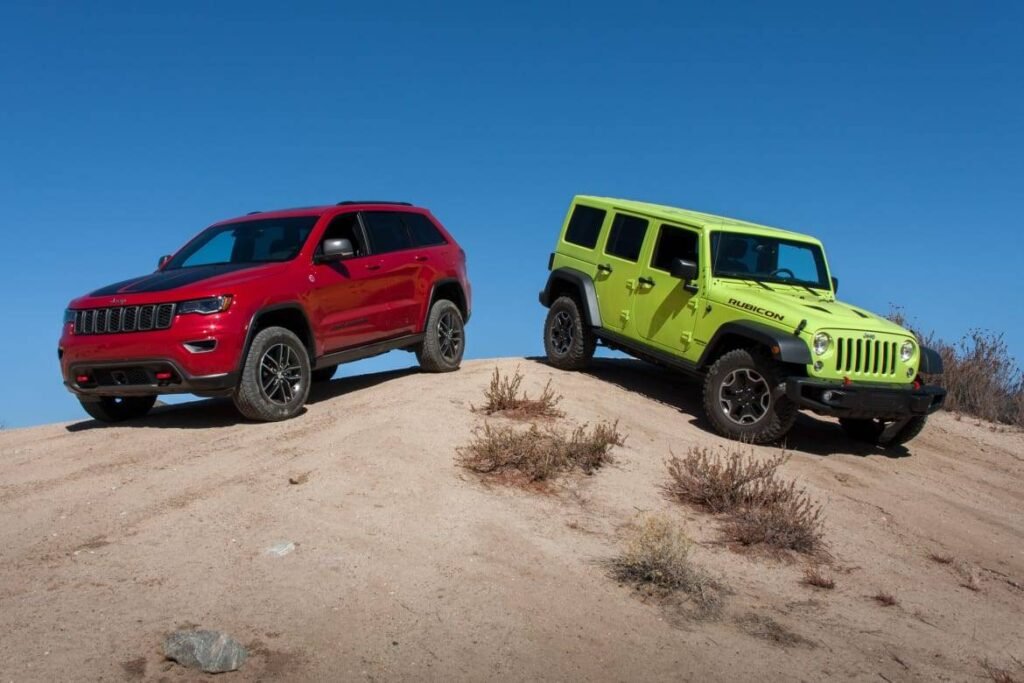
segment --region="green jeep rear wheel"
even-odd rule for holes
[[[584,321],[580,311],[580,304],[572,296],[561,296],[551,305],[544,326],[544,345],[548,362],[554,367],[565,370],[579,370],[585,368],[593,356],[596,345],[596,339],[590,326]]]

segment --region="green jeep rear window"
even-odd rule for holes
[[[606,211],[585,205],[577,205],[574,210],[565,235],[564,241],[590,249],[596,246],[602,225],[606,215]]]
[[[634,262],[638,261],[648,225],[648,221],[641,218],[617,213],[614,218],[604,253]]]

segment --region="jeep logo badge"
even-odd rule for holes
[[[875,334],[867,332],[863,334],[864,338],[870,340],[875,339]]]
[[[125,304],[127,300],[126,298],[119,297],[115,297],[113,298],[112,298],[110,303],[114,305],[121,305]]]

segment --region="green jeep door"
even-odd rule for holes
[[[696,230],[663,223],[642,256],[643,266],[638,279],[639,287],[635,301],[634,312],[636,330],[646,341],[665,350],[681,354],[692,360],[693,352],[692,335],[696,319],[697,295],[684,287],[686,283],[670,274],[670,264],[676,257],[699,264],[700,233]]]
[[[613,218],[602,253],[598,255],[595,285],[603,326],[614,330],[631,331],[631,315],[633,294],[638,285],[641,267],[639,262],[649,224],[648,219],[617,212]]]

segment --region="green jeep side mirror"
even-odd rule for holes
[[[831,277],[831,281],[833,290],[834,293],[838,293],[838,289],[839,283],[838,279],[835,277]]]
[[[697,263],[679,258],[675,258],[670,263],[670,274],[675,278],[681,279],[687,282],[696,278],[698,271]]]

